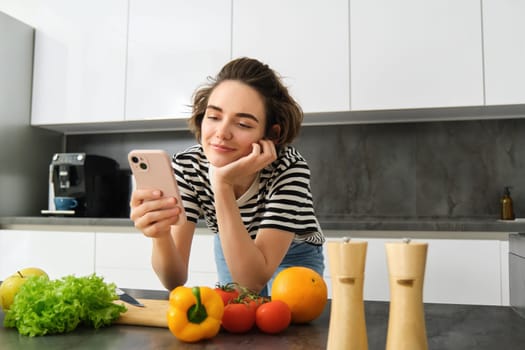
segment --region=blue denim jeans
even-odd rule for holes
[[[323,247],[300,242],[292,242],[288,251],[283,260],[270,280],[260,293],[263,296],[268,296],[271,289],[272,282],[276,275],[282,270],[288,267],[295,266],[302,266],[310,268],[314,270],[322,276],[323,276],[324,267]],[[216,233],[214,241],[214,252],[219,282],[222,285],[233,281],[222,251],[219,235]]]

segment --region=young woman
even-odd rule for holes
[[[152,265],[161,282],[169,290],[186,282],[192,240],[198,218],[204,218],[208,227],[215,235],[214,252],[220,284],[234,282],[266,295],[273,277],[281,270],[290,266],[305,266],[313,269],[322,275],[324,267],[322,248],[325,239],[315,215],[310,187],[310,172],[306,161],[290,144],[298,134],[303,117],[302,110],[283,85],[279,77],[271,68],[255,59],[241,58],[227,63],[215,78],[195,92],[190,127],[199,144],[173,156],[174,169],[188,219],[185,224],[173,226],[177,221],[179,212],[175,198],[161,198],[160,191],[133,191],[130,216],[136,227],[153,240]]]

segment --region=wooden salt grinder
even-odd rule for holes
[[[343,242],[327,242],[327,248],[332,286],[332,298],[328,340],[327,345],[327,350],[368,350],[368,345],[363,298],[364,271],[367,247],[367,241],[351,241],[346,237]]]
[[[415,243],[406,238],[402,243],[385,243],[389,274],[390,296],[389,318],[386,345],[386,350],[428,350],[423,304],[423,287],[428,243]]]

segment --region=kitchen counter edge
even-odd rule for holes
[[[374,218],[348,219],[320,218],[320,225],[324,231],[371,231],[395,231],[444,232],[485,233],[525,233],[525,220],[504,221],[495,219],[479,219],[475,218],[455,219],[439,219],[427,218],[423,219],[401,218]],[[17,229],[32,228],[46,230],[55,230],[94,231],[126,231],[135,230],[130,219],[122,218],[106,218],[52,217],[14,216],[10,217],[0,217],[0,229]],[[201,228],[207,228],[202,220],[197,226]]]

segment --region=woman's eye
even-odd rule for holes
[[[209,119],[215,120],[218,118],[216,116],[212,115],[207,115],[206,118]]]
[[[241,128],[245,128],[249,129],[253,127],[252,126],[248,124],[243,123],[239,123],[239,125]]]

